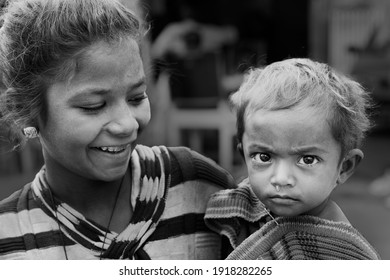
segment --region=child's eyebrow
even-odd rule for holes
[[[303,147],[292,147],[291,149],[292,153],[296,154],[300,154],[313,152],[322,153],[327,153],[327,150],[324,149],[320,147],[316,146],[305,146]]]
[[[266,151],[273,152],[274,150],[274,148],[273,147],[266,144],[260,143],[252,143],[247,147],[250,149],[260,149]]]

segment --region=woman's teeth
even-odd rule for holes
[[[98,149],[104,152],[113,153],[117,153],[121,152],[127,148],[127,144],[126,146],[112,147],[96,147],[96,149]]]

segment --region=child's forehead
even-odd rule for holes
[[[250,129],[254,132],[268,131],[274,131],[283,130],[282,133],[292,133],[297,130],[296,137],[306,137],[307,132],[314,134],[314,132],[320,132],[323,136],[325,132],[331,134],[331,128],[328,119],[327,113],[322,111],[315,107],[308,107],[304,106],[302,107],[296,107],[285,109],[272,110],[264,109],[256,110],[246,116],[245,119],[246,124],[245,126],[246,130]]]
[[[267,110],[259,110],[247,116],[244,134],[247,143],[255,144],[260,143],[268,147],[272,147],[277,150],[291,150],[310,147],[317,147],[323,150],[332,149],[339,145],[335,140],[333,136],[332,130],[324,114],[319,113],[313,108],[296,108],[294,109],[287,109],[271,111]]]
[[[253,104],[249,103],[245,114],[245,120],[247,121],[251,118],[255,117],[258,118],[262,118],[266,114],[270,112],[274,112],[281,119],[287,118],[292,121],[301,122],[314,117],[319,122],[323,120],[329,120],[332,114],[332,107],[325,102],[318,101],[317,103],[309,99],[305,99],[294,103],[294,101],[281,103],[280,102],[260,104]]]
[[[334,97],[330,90],[318,84],[307,81],[302,81],[299,83],[284,84],[279,82],[280,83],[273,85],[262,84],[257,87],[253,87],[243,94],[243,99],[248,102],[248,107],[254,110],[258,108],[278,109],[287,108],[298,106],[316,106],[326,108],[334,103]]]

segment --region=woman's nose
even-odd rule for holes
[[[295,179],[293,171],[293,166],[287,161],[277,161],[279,162],[275,163],[273,173],[271,179],[271,184],[276,187],[276,186],[281,187],[286,186],[293,187],[295,184]]]
[[[134,113],[128,105],[122,106],[116,108],[112,110],[110,122],[107,125],[107,130],[112,134],[118,136],[129,136],[138,131],[139,127],[139,124],[136,118]]]

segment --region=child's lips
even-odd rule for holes
[[[278,204],[282,204],[289,205],[294,203],[298,201],[298,199],[289,196],[279,195],[273,195],[275,196],[270,196],[269,199],[270,200],[274,203]]]

